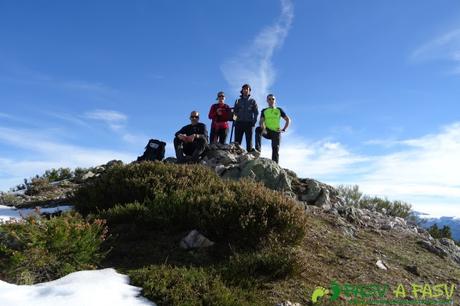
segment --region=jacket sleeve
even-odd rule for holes
[[[253,109],[252,107],[253,115],[253,124],[255,125],[257,121],[259,113],[257,102],[254,99],[253,101]]]
[[[239,103],[239,100],[237,100],[239,99],[235,100],[234,109],[234,113],[237,117],[239,114],[240,107]]]
[[[185,128],[187,128],[185,126],[183,127],[178,131],[175,133],[175,137],[176,137],[180,134],[186,134]]]
[[[214,105],[215,104],[211,105],[210,112],[209,110],[208,118],[212,120],[215,120],[216,116],[217,116],[216,111],[216,107],[215,109]]]
[[[200,135],[203,135],[207,142],[208,141],[209,141],[207,128],[205,124],[203,122],[201,130],[202,134]]]
[[[204,125],[204,136],[207,142],[209,142],[208,132],[207,129],[206,125]]]

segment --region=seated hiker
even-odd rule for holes
[[[210,138],[210,142],[214,143],[218,142],[222,144],[225,144],[228,133],[229,126],[228,121],[231,116],[231,109],[225,102],[225,95],[222,91],[217,94],[218,103],[213,104],[210,109],[208,116],[212,121],[211,127]]]
[[[285,113],[282,109],[276,106],[276,97],[272,94],[267,95],[267,102],[269,107],[262,110],[261,115],[260,122],[260,126],[256,128],[256,135],[255,144],[256,150],[261,151],[261,138],[262,136],[267,139],[271,139],[272,145],[272,160],[278,163],[279,161],[279,152],[281,133],[286,131],[290,124],[291,120]],[[281,130],[280,125],[280,118],[283,118],[285,121],[285,125]]]
[[[174,144],[177,159],[179,163],[192,162],[197,162],[199,161],[207,146],[208,140],[208,133],[205,124],[199,122],[199,113],[196,111],[192,111],[190,115],[191,124],[182,127],[179,131],[175,133]]]
[[[141,157],[140,155],[137,159],[138,162],[143,161],[155,161],[155,160],[159,161],[163,160],[165,153],[165,151],[166,143],[155,139],[150,139],[148,143],[145,148],[145,151]]]

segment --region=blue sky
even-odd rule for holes
[[[460,215],[460,105],[460,3],[456,1],[350,1],[270,0],[238,1],[209,0],[205,1],[0,1],[0,190],[6,190],[28,177],[53,167],[93,166],[112,159],[133,160],[141,153],[148,138],[157,138],[169,142],[167,154],[172,155],[172,134],[188,122],[188,113],[194,109],[201,111],[203,122],[218,90],[225,90],[228,104],[233,104],[242,83],[250,83],[260,108],[264,107],[266,94],[275,93],[279,104],[293,120],[292,128],[283,137],[280,155],[280,165],[296,170],[301,176],[315,178],[330,184],[358,184],[365,193],[411,202],[416,209],[436,215]],[[264,146],[263,154],[270,157],[270,147]]]

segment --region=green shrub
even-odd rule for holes
[[[100,217],[107,220],[108,223],[112,224],[126,224],[127,222],[136,224],[140,225],[144,225],[152,222],[154,218],[151,216],[151,212],[147,206],[140,203],[136,202],[134,203],[129,203],[125,205],[120,205],[118,204],[113,207],[103,211],[99,213]]]
[[[290,247],[285,247],[278,244],[273,244],[255,252],[237,253],[230,257],[228,261],[221,267],[221,272],[225,281],[231,284],[246,288],[251,287],[257,282],[263,283],[293,276],[301,272],[302,265],[300,255],[297,249]]]
[[[356,206],[354,207],[369,209],[378,211],[391,216],[404,218],[408,218],[411,214],[411,205],[402,201],[391,201],[387,199],[383,199],[378,197],[372,197],[364,194],[359,190],[359,186],[357,185],[350,186],[346,185],[340,185],[336,187],[338,188],[339,194],[343,199],[346,205]]]
[[[72,170],[69,168],[60,168],[56,169],[46,170],[42,177],[48,179],[50,183],[51,182],[60,181],[66,179],[70,179],[73,177]]]
[[[14,206],[21,203],[22,202],[20,197],[18,197],[15,195],[13,194],[4,193],[0,194],[0,203],[1,205],[5,205]]]
[[[445,225],[441,228],[438,228],[437,224],[435,223],[427,229],[430,234],[432,237],[437,239],[444,238],[452,239],[452,234],[451,229],[449,226]]]
[[[340,185],[336,187],[339,193],[339,194],[343,199],[345,204],[348,205],[355,206],[359,206],[359,202],[363,194],[359,189],[359,185],[352,185],[354,186],[348,185]]]
[[[248,294],[243,294],[241,290],[229,288],[223,282],[218,274],[207,269],[191,267],[175,267],[164,265],[159,266],[153,266],[129,272],[133,284],[143,288],[143,295],[159,305],[185,305],[189,306],[200,305],[262,305],[261,301],[257,301]]]
[[[25,193],[28,195],[36,195],[55,189],[55,187],[49,183],[51,182],[46,178],[33,178],[29,184],[27,189]]]
[[[17,283],[31,283],[47,281],[58,278],[75,271],[87,269],[94,269],[106,253],[101,250],[101,245],[106,237],[107,231],[104,221],[97,219],[91,222],[84,220],[79,214],[71,213],[49,219],[43,218],[35,214],[19,221],[5,223],[0,225],[0,266],[9,281]]]
[[[179,165],[147,162],[139,164],[115,166],[107,170],[104,174],[88,183],[76,192],[74,202],[77,210],[83,213],[98,212],[111,222],[121,222],[124,218],[127,223],[140,220],[163,229],[178,231],[196,229],[215,242],[245,248],[255,248],[270,237],[276,238],[282,243],[296,243],[304,236],[306,217],[301,207],[292,200],[266,188],[260,184],[248,180],[238,181],[223,180],[206,167],[198,165]]]
[[[359,208],[367,208],[371,209],[375,208],[378,211],[386,214],[391,216],[405,218],[409,217],[411,213],[411,205],[407,203],[400,201],[391,201],[387,199],[383,199],[378,197],[374,197],[364,196],[359,202]]]

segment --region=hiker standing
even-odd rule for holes
[[[229,126],[228,124],[228,120],[231,114],[231,110],[229,106],[225,102],[225,96],[224,92],[220,91],[217,96],[218,103],[213,104],[210,109],[208,116],[212,121],[211,127],[210,138],[210,142],[214,143],[218,142],[222,144],[225,144],[228,133]]]
[[[261,136],[267,139],[271,139],[272,145],[272,160],[278,163],[279,161],[279,152],[281,133],[286,131],[290,124],[291,120],[285,113],[282,109],[276,106],[276,97],[272,94],[267,95],[267,102],[269,107],[262,110],[261,115],[260,122],[260,126],[256,128],[256,133],[255,142],[256,150],[261,151]],[[280,118],[282,118],[285,120],[285,124],[283,128],[280,128]]]
[[[246,140],[246,148],[248,152],[253,151],[252,141],[253,133],[253,128],[257,122],[257,118],[259,113],[257,104],[255,100],[250,97],[251,89],[250,85],[244,84],[240,92],[241,94],[240,98],[235,101],[234,109],[234,113],[236,117],[234,124],[235,124],[235,142],[241,145],[242,139],[244,133]]]
[[[191,124],[182,127],[179,131],[175,133],[174,144],[177,159],[179,163],[192,162],[198,162],[205,150],[208,142],[208,134],[205,123],[199,123],[199,113],[196,111],[192,111],[190,115]]]

